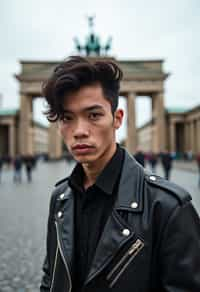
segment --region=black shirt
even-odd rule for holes
[[[86,191],[83,186],[84,172],[81,164],[77,164],[72,173],[69,179],[69,183],[75,194],[75,244],[74,265],[73,269],[74,273],[73,278],[73,292],[80,292],[88,272],[99,240],[108,217],[111,212],[114,203],[117,196],[117,191],[124,155],[124,150],[118,146],[116,152],[98,177],[94,185],[90,186]]]

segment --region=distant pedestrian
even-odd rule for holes
[[[158,161],[158,157],[156,153],[152,152],[151,152],[148,157],[149,163],[151,167],[153,173],[156,173],[156,166]]]
[[[200,152],[199,152],[196,157],[196,159],[198,167],[198,175],[199,173],[198,181],[198,185],[200,189]]]
[[[192,161],[193,159],[193,151],[191,150],[190,149],[187,153],[187,155],[188,161]]]
[[[161,162],[163,167],[164,173],[165,178],[168,180],[170,179],[170,174],[172,166],[172,157],[170,152],[166,151],[164,152],[162,152],[161,155]]]
[[[34,160],[32,156],[30,155],[29,155],[24,158],[25,168],[26,173],[28,182],[31,182],[32,180],[32,171],[34,164]]]
[[[4,158],[0,157],[0,184],[1,182],[2,173],[3,165],[3,159]]]
[[[22,163],[22,158],[20,156],[16,156],[16,158],[15,158],[13,163],[14,171],[14,178],[13,176],[14,182],[21,182],[22,178],[21,179]]]
[[[135,154],[134,157],[138,163],[142,165],[144,168],[145,166],[145,155],[143,151],[139,149],[138,149]]]
[[[12,160],[11,156],[7,155],[4,155],[3,158],[4,163],[8,169],[9,168],[10,168],[12,164]]]

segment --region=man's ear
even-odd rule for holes
[[[117,109],[114,114],[114,127],[116,130],[119,129],[122,123],[123,118],[124,114],[124,111],[121,109]]]

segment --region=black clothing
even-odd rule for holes
[[[79,164],[76,166],[69,179],[69,184],[74,192],[75,198],[75,241],[74,272],[73,291],[81,292],[80,291],[90,266],[103,229],[107,220],[108,216],[111,212],[116,196],[120,173],[123,160],[123,156],[124,152],[123,149],[118,147],[114,155],[97,179],[95,184],[84,191],[83,181],[84,179],[84,173],[81,165]]]
[[[3,160],[4,159],[0,158],[0,169],[2,169],[3,165]]]
[[[24,159],[26,173],[28,182],[31,182],[32,180],[32,172],[34,161],[34,160],[32,156],[26,156]]]
[[[134,156],[134,157],[138,163],[140,163],[144,168],[145,164],[145,156],[143,152],[141,151],[140,151],[136,152],[136,154]]]
[[[161,156],[161,162],[163,167],[165,178],[166,179],[168,180],[170,176],[170,173],[172,165],[172,158],[170,153],[162,153]]]
[[[200,220],[191,202],[191,196],[182,188],[156,175],[148,174],[125,150],[125,153],[116,200],[104,228],[87,275],[82,292],[108,292],[112,291],[119,292],[173,292],[177,291],[186,292],[200,292]],[[44,274],[40,288],[40,292],[71,292],[73,273],[72,267],[74,250],[74,202],[75,195],[67,178],[57,183],[51,199],[49,213],[47,239],[47,252],[43,267]]]
[[[155,174],[156,170],[156,167],[158,159],[156,154],[152,153],[150,154],[148,159],[151,166],[152,173],[153,171]]]
[[[3,160],[0,156],[0,183],[1,181],[1,176],[3,165]]]
[[[22,166],[22,159],[20,158],[16,158],[14,161],[14,169],[17,170],[21,170]]]
[[[22,178],[21,177],[22,165],[22,161],[21,157],[16,157],[13,164],[14,164],[14,176],[13,178],[14,182],[21,182]]]

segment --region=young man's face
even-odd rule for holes
[[[69,95],[65,98],[64,105],[65,114],[63,119],[60,123],[60,130],[66,145],[69,151],[78,162],[83,163],[91,163],[107,157],[109,158],[115,148],[115,130],[119,128],[121,124],[123,116],[123,111],[119,109],[115,111],[114,117],[111,111],[111,106],[108,100],[106,100],[103,94],[103,91],[100,85],[92,85],[83,87],[76,92]]]

